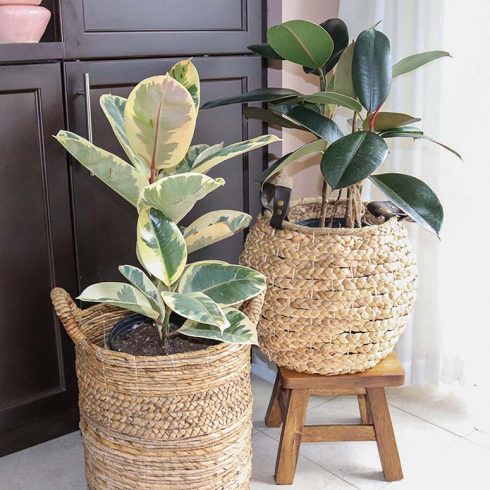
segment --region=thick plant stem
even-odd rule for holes
[[[328,185],[324,179],[322,187],[322,200],[320,218],[319,227],[324,227],[325,225],[326,218],[327,214],[328,202]]]
[[[162,329],[162,341],[163,347],[165,354],[168,354],[168,344],[169,334],[170,318],[171,312],[170,308],[166,307],[165,312]]]

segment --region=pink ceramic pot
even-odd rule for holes
[[[30,5],[0,5],[0,43],[34,43],[39,42],[47,26],[51,16],[51,12],[47,9],[43,7]]]

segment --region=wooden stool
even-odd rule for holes
[[[279,368],[265,420],[266,427],[279,427],[283,424],[276,463],[275,476],[276,484],[293,484],[300,446],[302,442],[374,441],[376,441],[386,482],[403,479],[402,470],[386,397],[385,387],[403,385],[405,375],[403,367],[394,353],[376,366],[362,373],[328,376],[300,373],[283,368]],[[305,426],[304,422],[308,401],[310,395],[326,396],[341,395],[357,395],[362,425],[317,425]]]

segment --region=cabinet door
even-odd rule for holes
[[[0,228],[2,236],[0,248],[0,455],[40,442],[76,428],[76,386],[73,364],[73,351],[71,343],[57,321],[49,297],[50,289],[56,285],[63,286],[72,293],[76,293],[76,278],[70,208],[67,159],[64,151],[51,136],[64,126],[61,69],[58,63],[37,65],[0,66],[0,168]]]
[[[72,162],[72,173],[76,243],[80,288],[95,282],[121,280],[117,267],[122,264],[137,264],[135,253],[136,231],[136,210],[77,163]],[[85,97],[83,83],[84,73],[90,73],[90,94],[94,143],[126,159],[98,103],[100,96],[106,93],[127,96],[133,86],[146,77],[164,73],[178,60],[172,59],[151,59],[90,62],[71,62],[66,64],[69,129],[84,136],[86,129]],[[183,223],[184,225],[205,212],[220,209],[230,209],[243,210],[254,215],[259,212],[259,189],[254,180],[263,167],[264,151],[260,149],[247,155],[230,160],[211,170],[210,175],[224,177],[226,185],[199,202]],[[260,87],[262,80],[262,65],[259,57],[248,56],[244,57],[197,57],[193,59],[201,75],[202,102]],[[255,121],[249,122],[243,117],[241,105],[233,105],[199,112],[194,143],[214,144],[223,141],[227,144],[259,135],[261,131],[261,124]],[[215,258],[236,262],[243,247],[243,233],[190,255],[192,260]]]
[[[247,45],[261,42],[262,36],[263,0],[141,0],[137,2],[133,0],[61,0],[63,33],[67,56],[71,58],[95,58],[149,56],[160,56],[180,54],[222,54],[247,52]]]

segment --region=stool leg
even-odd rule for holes
[[[387,481],[397,481],[403,479],[403,474],[390,415],[388,405],[384,388],[368,388],[366,391],[368,405],[371,416],[373,420],[378,448],[385,479]]]
[[[279,399],[281,391],[281,377],[278,369],[274,386],[268,408],[266,413],[265,420],[265,425],[268,427],[280,427],[282,423],[282,417]]]
[[[286,413],[281,435],[276,463],[275,478],[276,484],[283,484],[288,485],[293,483],[295,474],[298,456],[302,438],[303,432],[304,421],[306,413],[309,395],[308,390],[282,390],[285,395]]]
[[[362,423],[366,425],[372,425],[372,420],[367,403],[366,399],[366,395],[358,395],[358,399],[359,409],[361,417]]]

